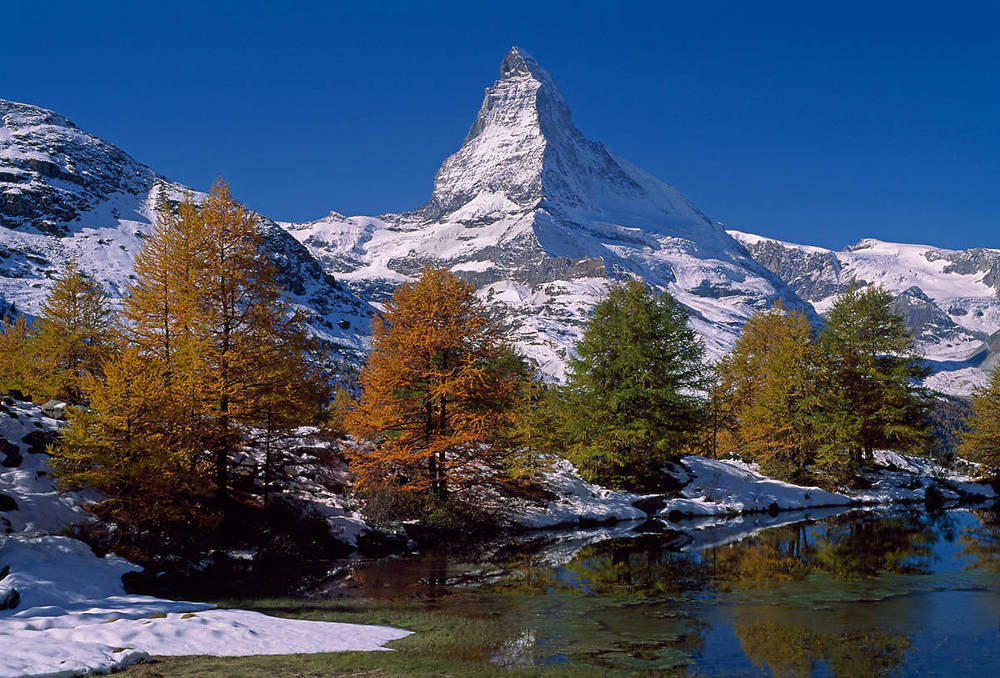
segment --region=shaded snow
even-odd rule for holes
[[[0,610],[0,676],[64,676],[115,670],[155,655],[213,654],[218,656],[383,649],[383,643],[406,636],[411,632],[386,627],[283,619],[241,610],[217,610],[211,605],[129,594],[124,591],[121,575],[141,568],[113,554],[99,559],[84,542],[50,534],[90,518],[82,506],[98,497],[93,493],[57,493],[45,453],[31,453],[23,437],[34,432],[55,431],[60,423],[43,415],[37,405],[16,401],[0,410],[0,438],[17,446],[20,459],[13,467],[0,467],[0,493],[16,502],[17,509],[0,512],[0,573],[0,602],[11,608]],[[307,471],[291,479],[289,493],[325,517],[332,529],[350,542],[364,522],[345,506],[344,497],[317,492],[320,485]],[[303,442],[309,443],[308,431],[303,431]]]

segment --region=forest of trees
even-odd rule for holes
[[[134,277],[116,312],[101,285],[71,261],[60,274],[33,322],[13,313],[0,324],[0,387],[71,403],[68,427],[51,454],[62,487],[95,487],[106,497],[91,509],[116,528],[117,539],[139,544],[181,531],[211,532],[253,506],[266,505],[302,426],[317,426],[340,444],[353,476],[354,495],[371,514],[399,520],[475,505],[485,495],[531,492],[553,457],[570,459],[586,479],[619,488],[647,492],[663,491],[666,467],[684,455],[738,456],[777,478],[832,486],[849,482],[880,448],[918,454],[931,451],[928,414],[934,399],[920,384],[927,372],[888,293],[878,287],[852,287],[837,300],[820,329],[800,311],[777,305],[752,316],[732,350],[712,367],[682,305],[666,292],[653,292],[636,280],[614,285],[583,330],[563,385],[546,383],[508,341],[498,313],[475,294],[475,288],[447,271],[427,267],[416,281],[401,285],[373,322],[371,351],[353,387],[332,389],[339,376],[332,360],[307,330],[304,319],[284,301],[263,246],[257,217],[235,201],[221,180],[203,202],[165,203],[134,264]],[[960,451],[994,474],[1000,472],[1000,376],[998,371],[977,395]]]

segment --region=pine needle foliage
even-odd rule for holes
[[[925,451],[931,445],[927,412],[931,405],[929,393],[919,382],[930,373],[921,356],[916,352],[913,339],[902,319],[892,308],[892,296],[880,286],[860,287],[855,284],[839,297],[828,314],[826,325],[820,336],[827,363],[827,381],[821,385],[825,400],[825,421],[821,422],[823,445],[820,451],[821,461],[832,467],[844,468],[872,460],[874,450],[885,449],[912,453]]]
[[[23,392],[31,392],[33,383],[32,376],[34,364],[31,353],[32,349],[31,345],[32,333],[24,315],[19,315],[14,318],[4,318],[0,323],[0,389],[17,389]]]
[[[813,329],[805,315],[800,310],[787,310],[778,304],[773,308],[756,313],[749,319],[732,351],[716,365],[719,381],[718,401],[723,421],[731,422],[732,435],[724,438],[727,442],[724,452],[733,452],[759,464],[768,475],[786,480],[805,480],[807,468],[814,462],[818,443],[815,418],[820,406],[819,375],[823,368],[821,352]]]
[[[627,489],[642,490],[657,487],[664,463],[678,457],[706,422],[706,393],[711,383],[710,372],[704,363],[704,346],[688,323],[688,313],[668,292],[652,293],[636,280],[613,286],[607,298],[597,305],[570,362],[570,371],[563,395],[568,458],[574,462],[587,479]]]
[[[973,413],[969,418],[967,431],[963,434],[959,450],[962,455],[983,465],[985,471],[994,478],[1000,477],[1000,368],[994,368],[987,382],[974,392],[972,400]]]
[[[70,259],[42,304],[37,322],[32,328],[30,351],[32,356],[33,388],[39,396],[58,399],[78,404],[88,404],[82,384],[87,376],[99,374],[103,363],[113,352],[112,312],[105,290],[94,278],[80,270],[76,262]]]
[[[476,296],[474,287],[447,271],[427,267],[417,281],[400,286],[373,323],[371,352],[360,376],[361,396],[346,418],[347,429],[362,442],[350,452],[350,465],[356,477],[356,489],[362,496],[379,494],[416,499],[415,504],[426,506],[442,503],[448,495],[463,496],[480,487],[501,485],[511,476],[511,465],[517,455],[502,434],[510,422],[525,380],[525,362],[506,345],[500,327]]]
[[[91,381],[86,392],[95,398],[91,412],[75,414],[59,452],[61,481],[68,486],[93,485],[109,496],[104,509],[124,525],[153,529],[185,518],[183,505],[205,506],[209,489],[214,495],[211,514],[225,516],[235,482],[231,467],[250,447],[261,453],[265,497],[287,461],[287,446],[297,427],[313,424],[329,398],[328,377],[317,343],[307,335],[304,319],[283,300],[264,249],[257,217],[233,199],[226,185],[220,180],[201,204],[186,196],[174,212],[165,201],[154,229],[135,261],[135,280],[125,295],[119,331],[121,345],[128,347],[107,364],[108,379]]]

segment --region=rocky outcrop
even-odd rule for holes
[[[159,205],[177,204],[186,192],[198,197],[197,192],[163,178],[110,143],[86,133],[59,114],[33,106],[0,100],[0,317],[17,312],[35,313],[52,280],[68,257],[77,259],[81,267],[103,283],[114,300],[123,294],[132,276],[132,261],[150,230]],[[341,356],[358,361],[365,347],[365,334],[375,309],[325,271],[305,248],[274,222],[261,218],[267,253],[278,269],[278,281],[285,287],[287,299],[299,310],[305,312],[313,332]]]

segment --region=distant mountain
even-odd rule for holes
[[[156,199],[179,200],[185,192],[199,193],[163,178],[106,141],[82,131],[61,115],[33,106],[0,100],[0,309],[8,309],[10,304],[29,314],[35,313],[53,279],[67,258],[75,257],[82,268],[101,280],[115,299],[121,296],[132,274],[132,260],[152,226]],[[365,347],[364,337],[374,309],[329,275],[300,243],[273,222],[261,216],[269,255],[279,265],[279,279],[292,303],[308,312],[312,330],[338,351],[356,357]]]
[[[1000,357],[1000,249],[947,250],[926,245],[888,243],[873,239],[865,239],[840,251],[790,243],[736,231],[729,231],[760,263],[782,278],[820,313],[826,313],[836,299],[852,282],[881,285],[895,296],[894,308],[903,316],[916,339],[918,348],[937,371],[928,381],[928,385],[948,393],[964,395],[983,380]]]
[[[567,104],[549,74],[526,51],[515,46],[502,61],[500,79],[488,88],[477,116],[459,150],[445,160],[436,175],[430,201],[414,211],[373,217],[346,217],[335,213],[314,222],[284,225],[324,266],[365,298],[382,302],[400,282],[415,278],[425,265],[443,266],[475,284],[482,298],[501,304],[513,336],[525,352],[551,377],[563,376],[567,356],[591,310],[614,281],[635,277],[658,289],[668,290],[692,311],[692,321],[714,357],[729,349],[749,315],[779,299],[792,308],[806,306],[780,278],[751,258],[743,247],[672,187],[617,156],[601,144],[586,139],[573,124]]]
[[[927,383],[952,394],[967,394],[1000,358],[1000,249],[955,250],[865,240],[840,252],[723,230],[675,189],[582,135],[552,77],[523,49],[513,48],[502,61],[500,78],[487,89],[480,110],[460,148],[439,168],[428,203],[401,214],[346,217],[335,212],[312,223],[276,223],[261,216],[269,251],[290,301],[309,312],[312,329],[342,354],[358,359],[367,345],[370,317],[400,283],[415,279],[425,265],[446,267],[475,285],[480,295],[501,311],[513,338],[550,378],[562,378],[568,357],[591,311],[613,282],[633,277],[672,294],[691,311],[692,322],[714,359],[731,347],[748,316],[780,299],[788,307],[803,308],[816,323],[852,280],[882,284],[896,296],[896,303],[936,371]],[[67,119],[43,108],[0,101],[0,315],[14,307],[33,314],[62,263],[72,255],[118,298],[131,276],[132,259],[151,226],[157,200],[177,200],[190,189],[167,180],[111,144],[78,129]]]

